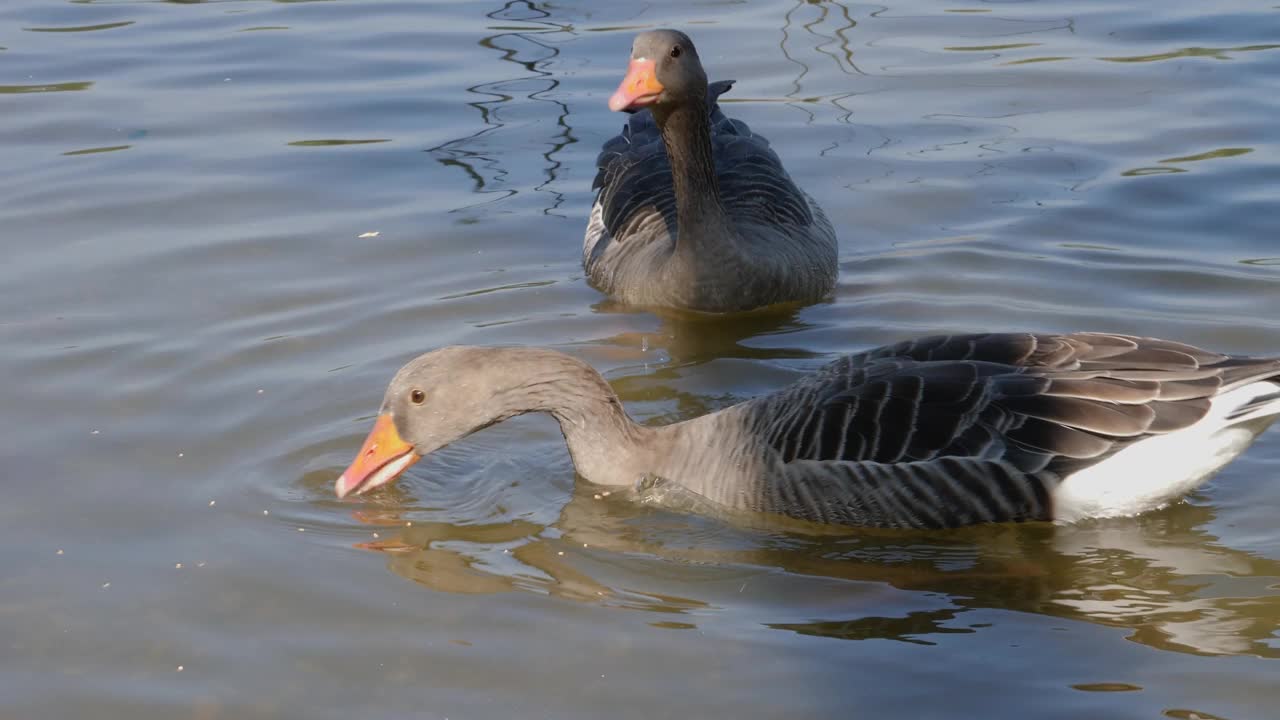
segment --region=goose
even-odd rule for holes
[[[426,353],[404,365],[390,383],[374,426],[353,463],[335,482],[338,497],[367,492],[394,480],[422,457],[476,431],[525,412],[548,412],[558,421],[578,474],[593,484],[630,487],[653,479],[675,484],[717,507],[845,526],[941,528],[1007,521],[1072,521],[1137,514],[1178,500],[1239,454],[1280,415],[1280,360],[1223,355],[1167,340],[1097,333],[1051,334],[1009,333],[925,337],[842,357],[782,389],[700,417],[657,427],[632,422],[607,382],[586,363],[557,351],[533,348],[453,346]]]
[[[716,101],[734,81],[709,82],[692,41],[678,30],[654,30],[635,37],[628,72],[609,102],[611,110],[632,112],[621,134],[607,141],[599,155],[593,187],[597,192],[584,237],[583,266],[590,285],[625,304],[716,313],[744,311],[779,303],[815,303],[827,297],[834,288],[837,272],[837,243],[833,227],[814,200],[795,185],[767,141],[742,122],[726,117]]]

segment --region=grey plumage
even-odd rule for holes
[[[1220,431],[1244,423],[1251,439],[1280,415],[1280,360],[1232,357],[1165,340],[1093,333],[1063,335],[1007,334],[941,336],[913,340],[845,357],[778,391],[693,420],[660,427],[636,426],[598,373],[579,361],[553,351],[507,348],[450,348],[424,355],[400,371],[384,403],[403,435],[425,453],[492,422],[526,411],[548,411],[559,419],[580,474],[599,484],[632,484],[644,477],[661,477],[730,508],[767,512],[818,522],[881,527],[951,527],[975,523],[1056,519],[1055,497],[1064,481],[1152,438],[1191,429],[1209,416],[1215,400],[1237,389],[1261,389],[1224,413]],[[428,412],[415,412],[398,399],[412,387],[428,387],[428,394],[438,398]],[[1170,479],[1173,494],[1189,480]]]
[[[1101,461],[1143,438],[1189,427],[1207,414],[1212,396],[1247,382],[1280,375],[1280,361],[1234,358],[1169,341],[1089,333],[1067,335],[1003,334],[930,337],[843,358],[777,394],[745,404],[741,412],[752,421],[752,433],[773,448],[783,466],[768,486],[815,483],[818,476],[834,474],[854,492],[828,494],[828,501],[795,505],[763,493],[758,508],[828,522],[896,526],[950,526],[974,520],[1052,520],[1051,490],[1067,475]]]

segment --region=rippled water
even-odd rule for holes
[[[933,331],[1094,329],[1157,335],[1240,353],[1280,352],[1280,85],[1280,9],[1262,2],[984,2],[929,0],[885,6],[829,2],[168,2],[8,0],[0,6],[0,217],[6,260],[0,271],[0,392],[5,499],[0,508],[0,716],[20,718],[512,718],[802,717],[1273,718],[1280,699],[1280,433],[1273,431],[1192,500],[1133,520],[813,538],[577,488],[554,422],[526,417],[475,436],[418,465],[397,487],[353,502],[334,501],[331,482],[356,450],[393,369],[422,350],[449,343],[545,344],[580,355],[604,371],[639,419],[686,418],[774,388],[833,355]],[[755,316],[708,326],[610,306],[583,282],[578,259],[597,147],[622,125],[604,103],[623,73],[632,33],[661,24],[692,32],[713,78],[737,78],[728,111],[771,139],[797,181],[824,206],[841,234],[842,277],[835,301],[781,317]]]

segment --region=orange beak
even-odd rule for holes
[[[380,414],[356,458],[335,484],[336,495],[341,498],[351,493],[361,494],[392,481],[421,458],[412,445],[400,438],[390,414]]]
[[[609,100],[609,108],[613,111],[636,110],[654,103],[664,88],[656,79],[654,61],[645,59],[631,59],[627,73],[618,88]]]

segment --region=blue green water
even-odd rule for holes
[[[927,0],[883,6],[832,2],[77,2],[9,0],[0,5],[0,239],[0,460],[0,716],[19,718],[953,718],[1273,718],[1280,701],[1280,430],[1271,432],[1190,501],[1138,518],[1062,527],[982,527],[961,532],[816,538],[762,530],[606,496],[576,482],[554,422],[526,417],[476,435],[419,464],[391,491],[335,502],[331,483],[357,449],[392,371],[416,353],[447,343],[552,345],[605,371],[635,416],[648,421],[689,417],[771,389],[836,354],[936,331],[1092,329],[1161,336],[1237,353],[1280,353],[1280,8],[1265,2],[986,2]],[[624,72],[632,34],[659,25],[690,32],[712,77],[738,80],[725,109],[771,140],[797,182],[823,205],[840,234],[842,275],[834,301],[790,314],[697,326],[611,306],[583,282],[579,259],[597,148],[622,126],[605,102]]]

